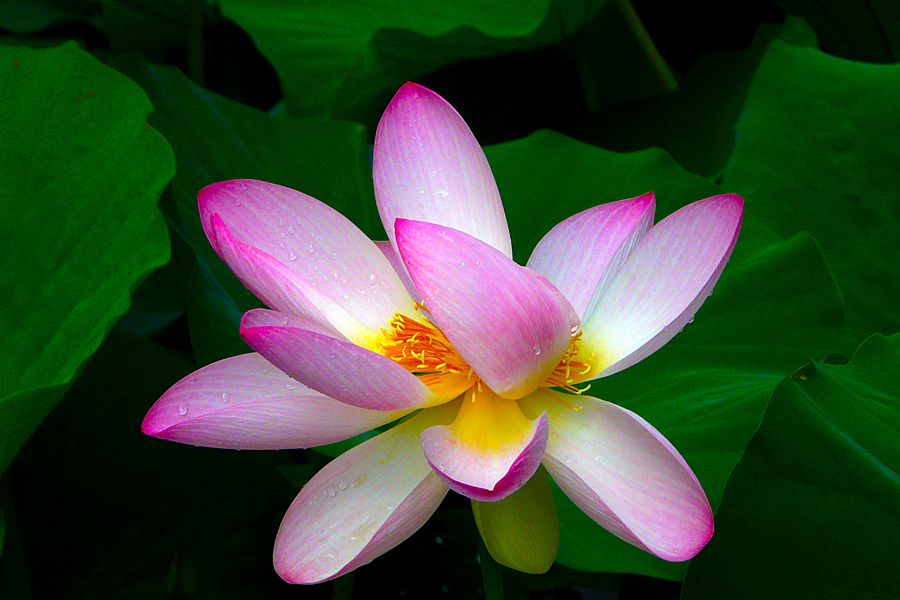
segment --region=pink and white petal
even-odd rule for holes
[[[400,254],[417,289],[422,293],[427,309],[459,353],[491,389],[504,398],[518,398],[530,393],[545,381],[559,362],[571,339],[571,333],[578,323],[578,318],[571,306],[559,291],[536,272],[518,265],[496,249],[464,232],[432,223],[397,219],[396,230]]]
[[[418,302],[422,301],[421,295],[415,287],[397,251],[390,241],[374,241],[375,244],[382,252],[388,260],[402,282],[413,301]]]
[[[410,410],[436,404],[447,400],[436,396],[411,373],[387,357],[333,336],[311,324],[305,328],[276,326],[251,326],[257,316],[247,314],[241,328],[241,336],[249,345],[277,367],[304,385],[341,402],[365,409],[383,411]]]
[[[256,248],[237,241],[217,214],[210,216],[210,234],[215,241],[220,255],[243,283],[266,304],[284,314],[296,315],[322,326],[335,335],[341,335],[361,345],[369,346],[377,336],[376,332],[359,321],[342,307],[327,297],[274,257]]]
[[[449,489],[435,475],[423,457],[418,442],[420,431],[436,422],[431,411],[423,411],[394,428],[351,449],[327,465],[306,484],[288,510],[282,522],[275,542],[274,565],[280,576],[290,583],[316,583],[335,578],[369,562],[402,542],[422,526],[438,507]]]
[[[475,500],[491,502],[503,499],[522,487],[532,476],[540,464],[547,443],[548,423],[546,415],[542,414],[532,421],[524,416],[515,401],[501,398],[486,389],[473,392],[471,388],[466,394],[456,418],[450,425],[437,425],[425,430],[421,436],[424,455],[438,476],[453,490]]]
[[[742,221],[743,201],[738,195],[729,194],[708,198],[691,204],[675,212],[652,228],[638,245],[582,323],[584,348],[593,354],[592,369],[583,379],[609,375],[636,363],[660,348],[689,323],[715,285],[735,245]]]
[[[492,558],[500,564],[526,573],[537,574],[545,573],[555,560],[559,545],[560,533],[558,520],[548,476],[542,467],[520,490],[497,502],[479,502],[472,499],[472,508],[478,530]]]
[[[386,325],[395,313],[411,310],[411,300],[385,257],[358,228],[339,212],[311,197],[289,188],[254,180],[237,180],[217,183],[206,187],[199,194],[199,204],[203,225],[212,244],[222,258],[228,260],[221,250],[218,232],[213,229],[213,215],[218,215],[236,241],[255,248],[272,257],[321,296],[327,298],[368,327],[376,330]]]
[[[373,173],[377,205],[385,229],[395,247],[394,222],[398,217],[436,223],[464,231],[492,246],[508,257],[512,256],[510,237],[500,196],[489,165],[481,148],[461,116],[442,98],[430,90],[413,83],[406,83],[397,93],[386,109],[377,127],[374,145]]]
[[[652,225],[655,211],[654,193],[650,192],[638,197],[600,205],[577,214],[556,225],[537,245],[528,261],[527,266],[542,274],[564,294],[580,317],[584,315],[592,296],[602,279],[618,269],[636,245]]]
[[[299,384],[255,352],[228,358],[206,366],[189,375],[174,385],[151,407],[141,426],[145,434],[167,440],[199,446],[240,449],[282,449],[311,447],[340,441],[400,418],[407,412],[387,412],[367,410],[344,404]]]
[[[676,449],[650,424],[627,409],[590,397],[561,394],[567,402],[579,410],[573,410],[541,391],[521,401],[525,415],[545,411],[550,417],[550,435],[543,464],[561,489],[589,516],[616,536],[665,560],[682,561],[691,558],[705,546],[714,531],[713,515],[706,496],[698,480]]]

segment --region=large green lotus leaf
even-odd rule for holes
[[[900,65],[874,65],[837,59],[812,49],[793,47],[777,41],[772,43],[758,70],[745,107],[735,152],[723,176],[723,187],[755,200],[747,206],[747,215],[761,220],[782,236],[808,230],[819,241],[846,299],[848,326],[859,340],[874,332],[892,333],[900,329],[900,256],[896,243],[896,225],[900,217],[900,204],[895,199],[900,180],[900,115],[895,100],[900,92]]]
[[[787,12],[806,18],[820,39],[822,48],[832,54],[852,60],[888,63],[895,62],[900,58],[900,6],[893,0],[818,0],[814,2],[807,0],[775,0],[777,4]]]
[[[750,46],[742,50],[726,50],[701,56],[689,69],[675,92],[658,97],[633,102],[609,104],[598,111],[580,127],[577,138],[616,151],[633,151],[654,146],[664,148],[687,170],[706,176],[717,175],[728,163],[735,145],[736,127],[755,71],[769,43],[777,38],[796,45],[816,46],[815,36],[803,20],[790,18],[780,25],[764,24],[759,27]]]
[[[131,55],[112,64],[139,83],[151,98],[156,109],[150,122],[167,136],[175,152],[179,168],[171,186],[172,194],[166,197],[167,216],[175,229],[187,240],[197,254],[198,264],[192,282],[188,313],[194,349],[200,363],[205,363],[249,350],[238,335],[238,323],[243,312],[259,305],[259,301],[244,287],[212,249],[203,231],[197,207],[197,193],[205,186],[221,180],[244,178],[259,179],[300,190],[327,203],[344,214],[370,235],[385,238],[376,213],[368,157],[366,130],[356,123],[297,119],[273,116],[218,96],[193,84],[177,69],[151,65]]]
[[[697,474],[714,507],[718,504],[728,477],[758,425],[770,395],[780,379],[813,357],[821,358],[834,351],[849,355],[855,346],[844,325],[840,295],[816,243],[806,234],[782,241],[757,224],[746,220],[735,251],[714,292],[689,326],[663,349],[631,368],[594,383],[589,393],[632,409],[659,428],[683,454]],[[659,199],[658,219],[683,204],[717,192],[714,185],[681,169],[663,151],[653,150],[624,155],[591,147],[553,133],[542,132],[520,141],[487,149],[506,204],[517,260],[524,261],[536,241],[554,222],[591,205],[655,190]],[[562,524],[559,563],[583,570],[642,573],[672,579],[682,578],[687,565],[666,563],[620,541],[591,521],[560,492],[555,496]],[[532,218],[536,214],[548,215],[546,221]]]
[[[25,48],[0,47],[0,80],[4,118],[0,122],[0,198],[0,235],[4,248],[4,267],[0,272],[0,295],[4,302],[0,319],[0,472],[8,465],[17,450],[60,398],[84,361],[94,352],[108,330],[128,307],[130,291],[148,272],[167,261],[169,249],[165,224],[155,204],[174,171],[174,159],[164,139],[145,122],[152,105],[133,82],[103,65],[71,43],[55,49],[36,51]]]
[[[900,335],[886,337],[876,334],[863,344],[848,364],[837,366],[814,361],[781,381],[770,402],[760,427],[730,479],[717,518],[717,532],[708,546],[691,564],[684,586],[684,599],[876,599],[897,598],[900,561],[896,540],[900,539],[900,444]]]
[[[387,101],[404,82],[456,61],[497,55],[536,48],[558,42],[572,35],[596,13],[604,1],[578,0],[530,0],[487,2],[476,0],[449,3],[437,1],[411,3],[405,0],[332,2],[328,0],[297,2],[293,0],[219,0],[222,13],[245,29],[278,72],[286,104],[291,113],[300,116],[357,115],[374,97]]]

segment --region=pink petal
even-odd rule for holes
[[[693,557],[710,540],[714,529],[712,512],[702,487],[685,461],[666,439],[642,418],[623,408],[594,398],[562,394],[565,400],[580,410],[573,410],[541,391],[521,401],[526,415],[546,410],[550,419],[550,436],[543,463],[560,488],[589,516],[616,536],[665,560],[682,561]]]
[[[491,502],[503,499],[522,487],[532,476],[540,464],[547,443],[548,423],[546,415],[542,414],[530,422],[522,413],[515,401],[500,398],[488,390],[474,392],[469,390],[462,401],[458,415],[452,424],[435,426],[425,430],[421,435],[423,450],[426,458],[440,479],[457,492],[475,500]]]
[[[542,274],[564,294],[580,317],[584,315],[591,297],[603,277],[605,281],[620,268],[624,261],[653,223],[655,206],[654,193],[650,192],[639,197],[600,205],[577,214],[556,225],[537,245],[528,261],[527,266]]]
[[[278,272],[269,279],[284,278],[287,271],[297,276],[291,279],[314,306],[321,309],[319,297],[327,299],[367,327],[376,330],[386,325],[395,313],[412,310],[411,300],[385,257],[361,231],[340,213],[309,196],[282,186],[251,180],[236,180],[213,184],[200,191],[199,204],[203,225],[214,248],[254,292],[253,278],[244,276],[244,263],[232,264],[236,254],[223,248],[222,230],[227,230],[239,249],[255,256],[268,255],[267,259],[258,258],[258,271],[268,268]],[[271,304],[262,296],[269,306],[289,313],[288,305],[280,302]],[[215,226],[213,216],[217,214],[223,225]],[[247,251],[248,245],[260,252]],[[298,286],[295,281],[302,281],[306,285]]]
[[[292,583],[316,583],[337,577],[371,561],[412,535],[433,514],[448,490],[426,463],[417,440],[422,429],[434,423],[436,410],[422,412],[394,428],[355,447],[328,464],[306,484],[288,510],[283,520],[275,543],[274,563],[279,576]]]
[[[383,411],[407,410],[431,405],[445,400],[437,397],[411,373],[386,357],[331,335],[322,328],[310,322],[304,328],[267,325],[256,325],[262,316],[255,311],[249,311],[242,322],[241,337],[255,350],[280,369],[305,385],[337,400],[360,408]]]
[[[571,332],[578,322],[577,315],[560,292],[534,271],[518,265],[497,250],[464,232],[430,223],[397,219],[396,231],[401,256],[416,287],[424,296],[426,307],[458,352],[493,391],[505,398],[516,398],[528,394],[544,382],[559,362],[571,339]]]
[[[154,404],[143,421],[142,430],[145,434],[164,439],[199,446],[242,449],[274,449],[303,448],[336,442],[367,431],[401,417],[405,412],[386,412],[365,410],[339,402],[303,386],[276,368],[258,354],[252,353],[229,358],[204,367],[176,383]]]
[[[586,377],[611,374],[638,362],[665,344],[689,322],[712,290],[730,255],[739,234],[743,210],[743,199],[731,194],[713,197],[693,203],[675,212],[651,229],[630,255],[601,298],[594,304],[582,323],[585,348],[593,352],[593,371]]]
[[[422,298],[420,294],[413,284],[399,255],[390,241],[374,241],[375,245],[381,250],[403,283],[411,298],[416,302],[421,302]]]
[[[444,100],[434,92],[413,83],[407,83],[397,93],[385,111],[376,131],[373,170],[376,199],[384,228],[395,247],[394,223],[397,217],[431,222],[455,228],[474,236],[508,256],[512,256],[510,239],[504,211],[490,167],[479,145],[460,115]]]

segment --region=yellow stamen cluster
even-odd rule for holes
[[[419,319],[398,313],[390,320],[388,328],[382,329],[381,352],[413,374],[432,391],[450,396],[461,393],[470,388],[476,393],[482,391],[483,383],[472,368],[458,352],[443,332],[426,319]],[[586,374],[591,368],[589,362],[577,359],[581,350],[581,330],[576,330],[572,335],[569,346],[558,364],[542,387],[557,387],[573,394],[581,394],[588,389],[589,385],[582,389],[575,387],[575,376]],[[544,390],[567,406],[571,406],[549,390]],[[416,310],[427,311],[423,304],[416,303]]]
[[[381,344],[383,354],[396,362],[415,375],[427,386],[433,389],[443,384],[458,384],[463,380],[469,383],[465,386],[480,385],[480,381],[476,373],[459,354],[441,330],[425,320],[419,320],[397,313],[389,324],[389,329],[382,329],[384,338]],[[417,304],[416,309],[423,309],[422,304]]]
[[[576,330],[573,334],[568,348],[557,366],[551,374],[544,385],[548,387],[559,387],[572,394],[581,394],[589,389],[590,385],[582,389],[575,387],[573,374],[582,375],[586,374],[591,368],[590,363],[582,360],[577,360],[580,350],[582,334],[581,330]]]

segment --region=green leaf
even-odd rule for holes
[[[900,204],[891,200],[900,186],[900,135],[900,114],[894,101],[900,91],[900,65],[872,65],[837,59],[812,49],[792,47],[777,41],[772,43],[756,74],[740,125],[740,133],[732,160],[723,175],[723,188],[742,194],[747,199],[747,215],[761,220],[783,237],[807,230],[817,239],[840,284],[846,302],[848,326],[859,340],[874,332],[892,333],[900,329],[900,277],[900,257],[896,245],[896,224],[900,218]]]
[[[780,379],[813,357],[820,358],[833,351],[850,355],[855,345],[844,326],[841,297],[816,243],[806,234],[782,242],[757,223],[745,221],[734,253],[717,286],[691,324],[662,350],[627,370],[594,382],[589,394],[626,406],[651,422],[677,447],[697,474],[714,507],[718,504],[728,477],[758,425],[769,397]],[[659,202],[658,219],[679,206],[719,192],[714,185],[681,169],[664,152],[653,150],[623,155],[584,145],[557,134],[542,132],[523,140],[487,149],[506,205],[517,260],[524,263],[531,248],[550,225],[570,214],[599,203],[634,196],[654,188]],[[558,561],[569,567],[592,571],[633,572],[673,579],[682,578],[687,565],[667,563],[618,540],[594,523],[557,490],[555,497],[561,521],[561,545]],[[532,218],[536,214],[547,214],[546,220]]]
[[[55,405],[86,359],[94,352],[109,329],[128,307],[130,292],[145,275],[168,260],[168,237],[155,202],[175,169],[172,154],[164,139],[145,122],[151,107],[145,95],[131,81],[103,65],[71,43],[50,51],[0,47],[0,77],[4,118],[0,123],[0,202],[4,212],[0,225],[0,238],[4,239],[5,268],[0,271],[0,295],[5,301],[0,322],[0,473],[9,463],[19,447]]]
[[[777,4],[788,13],[801,16],[808,21],[821,41],[821,47],[830,53],[850,60],[890,63],[900,60],[900,11],[895,0],[819,0],[812,2],[805,0],[775,0]]]
[[[707,548],[693,560],[684,585],[684,600],[713,598],[866,599],[896,598],[900,558],[895,545],[900,535],[900,378],[900,334],[889,337],[874,335],[863,344],[848,364],[839,366],[813,362],[781,381],[768,407],[761,426],[731,478],[717,517],[717,531]]]
[[[347,116],[369,122],[362,114],[372,113],[373,105],[379,107],[372,116],[376,119],[394,92],[405,82],[459,60],[484,57],[537,48],[558,42],[570,36],[591,19],[603,2],[587,0],[532,0],[512,2],[485,2],[477,0],[449,3],[437,1],[418,3],[392,0],[375,3],[357,0],[346,2],[296,2],[289,0],[220,0],[222,12],[248,32],[279,74],[286,105],[292,114],[299,116]]]
[[[156,109],[150,120],[170,141],[178,163],[178,171],[172,182],[172,195],[165,198],[168,219],[176,231],[192,246],[198,257],[198,264],[192,280],[188,311],[192,342],[199,362],[204,364],[249,350],[238,335],[238,324],[242,313],[261,305],[214,252],[203,231],[197,207],[197,194],[203,187],[218,181],[241,178],[259,179],[297,189],[317,198],[340,211],[372,237],[385,238],[375,207],[365,128],[356,123],[336,121],[304,120],[273,116],[218,96],[190,83],[178,69],[149,65],[133,55],[113,62],[113,66],[139,83],[154,103]]]
[[[728,164],[736,139],[736,127],[755,71],[769,43],[777,37],[798,45],[815,46],[815,38],[808,26],[800,19],[789,19],[780,25],[765,24],[759,27],[751,45],[743,50],[728,50],[700,56],[688,71],[675,92],[660,97],[634,102],[612,104],[604,107],[579,129],[578,137],[593,144],[617,151],[634,151],[655,146],[665,149],[687,170],[706,176],[714,176]]]

